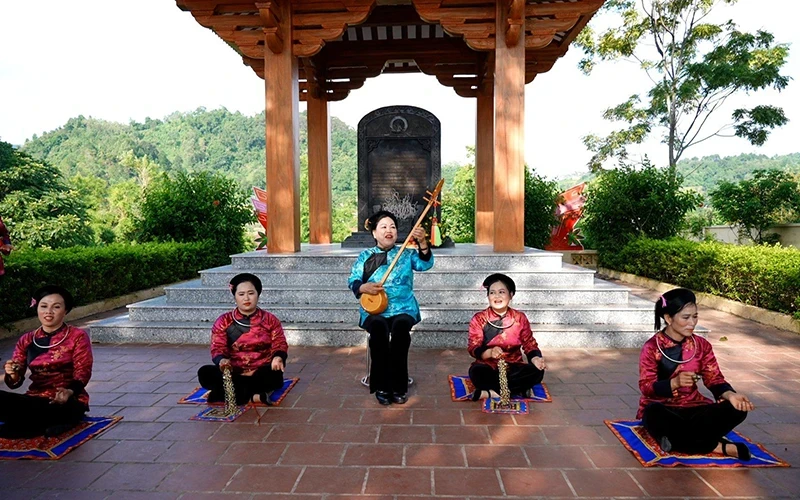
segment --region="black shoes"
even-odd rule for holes
[[[397,404],[404,404],[407,402],[408,398],[406,393],[394,393],[392,399],[393,402]]]
[[[738,460],[747,461],[751,460],[751,453],[749,449],[745,443],[739,442],[735,442],[735,443],[723,438],[720,442],[722,445],[722,449],[723,455],[730,456],[734,456],[727,452],[727,448],[729,445],[733,445],[737,452],[737,457],[740,459]]]
[[[390,393],[386,391],[376,391],[375,395],[378,402],[382,405],[389,405],[392,403],[392,399],[393,399]]]
[[[406,393],[391,393],[387,391],[376,391],[375,394],[377,401],[382,405],[389,405],[392,403],[400,404],[404,404],[407,402],[408,398]]]

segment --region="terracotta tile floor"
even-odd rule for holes
[[[200,409],[176,404],[195,384],[195,371],[210,358],[204,346],[95,345],[95,372],[90,387],[93,415],[121,414],[126,418],[116,427],[55,462],[0,461],[0,498],[156,499],[237,498],[248,499],[345,499],[357,497],[376,499],[548,497],[573,498],[643,497],[704,498],[800,498],[800,469],[644,469],[605,427],[603,418],[633,418],[637,401],[637,350],[544,350],[550,367],[545,379],[555,402],[533,405],[529,416],[484,415],[476,404],[450,401],[447,373],[465,373],[470,361],[465,351],[412,349],[409,368],[416,381],[407,404],[382,408],[359,382],[364,370],[364,348],[291,348],[287,374],[301,379],[279,408],[269,408],[258,426],[252,409],[233,423],[188,422],[188,417]],[[758,408],[739,429],[797,467],[800,461],[800,337],[714,310],[702,309],[701,324],[712,329],[710,337],[725,375],[735,387],[751,396]],[[0,357],[7,359],[13,347],[12,340],[0,341]],[[653,292],[638,290],[639,294],[652,299]]]

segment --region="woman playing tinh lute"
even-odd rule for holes
[[[708,454],[714,452],[749,460],[750,452],[744,443],[732,443],[723,437],[743,421],[754,406],[747,397],[734,391],[721,372],[710,343],[706,339],[693,335],[698,316],[695,295],[689,289],[677,288],[664,293],[655,302],[655,328],[658,332],[643,345],[639,365],[639,386],[642,393],[637,417],[642,419],[644,427],[666,452],[673,451],[691,454]],[[697,384],[701,380],[717,401],[712,401],[699,392]],[[662,320],[666,323],[662,329]]]
[[[218,318],[213,325],[211,335],[211,354],[214,365],[203,366],[198,371],[198,379],[202,387],[210,390],[208,402],[221,402],[225,399],[222,371],[231,368],[237,406],[251,402],[269,404],[269,394],[282,387],[288,347],[280,321],[272,314],[258,307],[258,300],[262,290],[262,283],[257,276],[247,273],[241,273],[232,278],[229,286],[237,307]]]
[[[35,307],[41,326],[35,330],[24,334],[16,344],[12,357],[4,365],[6,385],[13,389],[20,387],[24,381],[26,370],[30,370],[31,383],[27,392],[23,394],[0,391],[0,422],[5,422],[0,428],[0,436],[9,438],[57,435],[77,425],[89,408],[89,397],[85,388],[91,378],[93,361],[90,338],[85,331],[64,323],[64,317],[72,309],[73,299],[70,293],[60,286],[49,285],[38,289],[33,295],[31,306]]]
[[[370,333],[369,346],[372,362],[370,372],[370,392],[375,394],[380,404],[387,405],[392,403],[403,404],[407,401],[408,379],[407,361],[410,344],[410,329],[421,320],[419,306],[413,292],[413,271],[427,271],[434,265],[434,259],[424,229],[416,226],[409,235],[418,243],[418,250],[405,249],[383,285],[379,284],[389,268],[389,264],[401,250],[395,245],[397,238],[397,219],[391,212],[379,211],[367,220],[365,226],[372,234],[376,241],[376,246],[363,251],[352,266],[349,282],[350,288],[358,298],[363,294],[377,294],[383,290],[388,298],[388,307],[379,314],[370,314],[360,307],[360,326]]]
[[[476,389],[473,396],[474,401],[479,399],[484,391],[500,393],[500,386],[498,360],[504,358],[507,364],[507,378],[509,390],[512,396],[529,396],[534,385],[541,383],[546,367],[544,359],[532,332],[527,316],[522,312],[510,307],[510,303],[516,292],[515,283],[511,278],[503,274],[496,273],[489,276],[483,281],[483,287],[486,288],[489,307],[475,314],[469,324],[468,351],[475,359],[469,370],[469,377]],[[524,351],[526,362],[521,356]]]

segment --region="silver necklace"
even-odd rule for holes
[[[238,310],[238,308],[235,308],[232,315],[234,322],[238,324],[240,326],[244,328],[248,328],[252,327],[250,322],[246,323],[242,323],[242,322],[236,319],[236,313]],[[255,312],[250,317],[250,318],[258,312],[258,307]]]
[[[679,364],[683,364],[688,362],[692,360],[696,356],[697,352],[697,345],[695,341],[693,352],[692,355],[689,359],[685,360],[677,360],[673,359],[667,355],[661,347],[658,340],[658,336],[656,336],[656,341],[657,347],[663,357],[674,363]]]
[[[497,325],[487,318],[487,323],[491,326],[497,329],[503,330],[509,328],[515,324],[515,320],[513,317],[510,324],[506,326],[503,326],[502,323],[508,312],[507,310],[502,316],[498,315],[501,325]]]
[[[65,341],[68,335],[69,331],[69,327],[67,326],[66,330],[62,339],[58,342],[54,344],[47,346],[42,346],[36,342],[36,336],[40,331],[43,332],[43,328],[41,327],[34,333],[32,341],[35,346],[41,349],[50,349],[56,347]],[[57,333],[56,331],[52,333]]]

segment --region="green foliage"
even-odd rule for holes
[[[552,229],[560,223],[555,214],[555,209],[560,193],[557,183],[553,181],[547,181],[525,167],[524,224],[524,242],[525,246],[542,249],[550,242]]]
[[[737,0],[646,0],[639,2],[628,0],[609,0],[604,7],[605,12],[619,17],[611,23],[601,15],[599,21],[612,26],[601,33],[595,33],[590,25],[575,42],[584,50],[586,57],[579,65],[586,74],[594,67],[596,59],[605,60],[630,59],[636,61],[654,84],[645,97],[636,94],[620,105],[607,109],[603,117],[626,125],[604,137],[590,135],[584,138],[584,143],[594,154],[589,165],[592,170],[598,170],[610,158],[627,159],[627,145],[641,143],[656,129],[662,131],[662,140],[667,146],[667,164],[673,172],[679,159],[688,148],[713,136],[735,135],[746,139],[753,145],[763,145],[770,131],[788,122],[781,108],[763,105],[733,110],[732,123],[717,130],[705,130],[709,116],[717,112],[730,96],[771,88],[781,90],[788,86],[789,78],[779,73],[787,61],[789,49],[786,44],[775,44],[773,34],[760,30],[755,33],[740,32],[732,21],[712,25],[706,21],[714,7],[721,4],[733,4]]]
[[[800,188],[797,181],[788,173],[774,170],[755,170],[751,179],[742,180],[737,183],[721,181],[716,189],[710,193],[714,207],[727,223],[738,225],[740,239],[751,239],[760,244],[767,241],[765,231],[777,223],[795,221],[800,215]]]
[[[147,119],[142,123],[134,122],[124,125],[81,116],[70,120],[62,127],[26,142],[23,150],[54,165],[77,187],[96,200],[90,207],[93,228],[106,235],[113,231],[115,241],[130,241],[132,237],[132,221],[137,215],[141,191],[158,172],[211,172],[224,174],[234,179],[241,188],[249,190],[251,186],[263,187],[265,183],[265,125],[263,113],[250,117],[220,109],[210,111],[200,108],[188,113],[174,113],[161,120]],[[357,227],[357,132],[336,117],[331,118],[331,179],[334,241],[341,241]],[[301,114],[299,122],[301,167],[307,151],[307,127],[305,114]],[[303,195],[304,224],[301,232],[306,242],[308,237],[307,210],[307,194]],[[89,186],[80,178],[92,178],[106,183]]]
[[[69,189],[58,170],[46,163],[37,161],[25,153],[16,150],[8,143],[0,142],[0,211],[13,238],[14,245],[19,248],[63,248],[78,245],[86,245],[94,243],[86,206],[82,198],[74,191]]]
[[[114,244],[102,247],[80,247],[58,250],[21,250],[13,252],[6,260],[6,274],[0,280],[0,324],[35,315],[35,311],[29,307],[31,293],[37,288],[46,284],[58,284],[68,289],[74,295],[76,306],[194,277],[199,270],[230,263],[228,256],[215,240],[193,243],[152,243],[137,245]]]
[[[205,172],[189,174],[179,172],[170,177],[165,175],[147,186],[141,206],[141,214],[136,223],[138,241],[167,241],[190,242],[214,239],[223,251],[230,253],[237,253],[244,250],[244,241],[243,236],[244,226],[255,219],[248,205],[247,195],[237,187],[234,181],[222,175]]]
[[[443,234],[448,236],[456,243],[475,242],[475,167],[471,164],[466,164],[459,167],[452,176],[451,180],[447,179],[443,190],[441,211],[442,217],[441,225]]]
[[[641,238],[632,241],[619,250],[601,254],[602,264],[606,267],[742,302],[748,304],[788,314],[795,314],[800,307],[800,249],[765,246],[743,246],[709,242],[698,243],[676,238],[665,240]]]
[[[632,239],[643,236],[660,239],[676,235],[681,228],[685,215],[699,203],[699,195],[681,190],[683,180],[681,176],[674,177],[665,169],[658,169],[645,160],[640,169],[624,164],[617,169],[603,171],[588,187],[582,223],[587,239],[587,247],[605,251],[612,251],[623,246]]]

